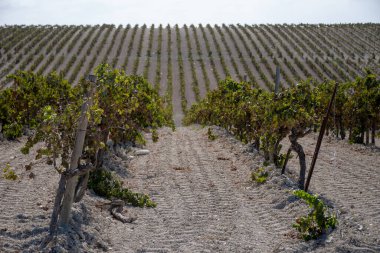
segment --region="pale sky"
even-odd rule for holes
[[[290,23],[348,23],[365,22],[380,23],[380,0],[184,0],[61,0],[0,0],[0,25],[23,24],[116,24],[148,24],[180,24],[231,24]]]

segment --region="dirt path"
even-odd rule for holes
[[[135,157],[128,163],[119,159],[119,168],[117,172],[123,179],[124,185],[134,191],[149,194],[157,204],[157,208],[143,209],[126,206],[123,215],[138,217],[133,223],[122,223],[113,219],[107,210],[99,208],[99,203],[106,201],[89,191],[81,203],[74,205],[74,229],[68,238],[69,252],[101,252],[104,247],[110,252],[379,252],[380,219],[378,194],[379,190],[379,151],[330,140],[323,143],[319,161],[311,187],[312,192],[319,194],[338,215],[339,225],[332,233],[315,241],[304,242],[297,238],[292,225],[297,217],[308,213],[307,205],[294,197],[291,192],[296,186],[290,179],[297,176],[298,166],[296,157],[290,160],[287,177],[281,176],[278,169],[267,167],[270,174],[266,183],[259,186],[250,179],[251,171],[263,165],[263,158],[256,153],[250,152],[248,148],[222,130],[214,128],[214,134],[218,136],[214,142],[207,139],[207,128],[193,127],[180,127],[174,132],[168,129],[160,129],[160,141],[154,144],[148,136],[146,148],[150,150],[150,155]],[[34,178],[29,178],[29,172],[23,168],[35,155],[21,156],[18,151],[22,143],[0,142],[0,161],[2,165],[9,162],[21,179],[17,181],[0,180],[0,252],[38,251],[38,246],[47,233],[58,176],[51,168],[42,164],[33,169]],[[315,135],[301,139],[309,159],[315,144]]]
[[[257,216],[247,214],[252,211],[248,197],[240,190],[245,189],[237,177],[241,172],[232,171],[234,158],[230,156],[229,151],[218,148],[208,141],[205,135],[187,128],[180,128],[175,132],[167,131],[161,135],[161,139],[159,143],[148,145],[153,155],[139,158],[131,163],[130,170],[134,176],[132,180],[128,179],[126,183],[131,187],[149,193],[158,204],[158,208],[139,211],[139,218],[135,223],[127,226],[118,224],[107,229],[105,233],[114,235],[111,245],[115,245],[114,252],[161,252],[196,252],[203,249],[204,252],[251,251],[258,247],[266,253],[272,247],[264,241],[269,238],[273,238],[272,234],[259,224]]]
[[[278,170],[271,170],[271,176],[266,184],[259,186],[250,181],[251,170],[263,165],[261,156],[247,152],[247,148],[222,131],[215,130],[221,137],[214,141],[207,140],[207,129],[189,128],[180,127],[174,132],[166,130],[160,132],[160,142],[150,143],[147,147],[151,152],[150,156],[138,157],[132,161],[128,170],[130,177],[125,179],[125,184],[132,189],[149,194],[159,205],[154,209],[142,209],[132,208],[129,212],[139,217],[134,223],[126,225],[115,222],[105,229],[105,234],[112,235],[108,239],[115,252],[307,252],[376,252],[378,243],[379,227],[379,202],[376,196],[379,189],[377,175],[371,178],[366,176],[371,171],[376,173],[379,155],[365,150],[359,152],[351,146],[340,143],[324,143],[319,165],[331,171],[331,148],[338,150],[346,159],[345,170],[335,171],[334,176],[325,174],[323,170],[316,173],[312,187],[313,192],[320,194],[338,214],[340,225],[332,234],[317,241],[305,242],[295,238],[295,232],[291,225],[296,218],[307,213],[307,207],[303,202],[295,199],[291,194],[294,184],[285,177],[280,176]],[[312,136],[304,139],[308,154],[314,148]],[[293,158],[288,165],[294,176],[298,169],[297,160]],[[364,153],[360,163],[353,163],[353,158]],[[351,156],[345,157],[348,152]],[[361,183],[367,180],[367,184]]]
[[[22,252],[22,250],[27,250],[34,246],[34,243],[42,240],[47,234],[51,208],[54,197],[55,188],[58,183],[58,175],[53,169],[38,165],[31,171],[25,171],[24,166],[33,160],[33,155],[23,156],[20,151],[23,141],[21,142],[0,142],[0,173],[3,174],[2,170],[8,162],[15,171],[19,179],[15,181],[7,180],[0,176],[0,252]],[[28,176],[33,171],[34,179]]]

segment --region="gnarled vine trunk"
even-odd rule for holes
[[[302,134],[296,131],[298,130],[292,129],[290,136],[289,134],[289,139],[291,143],[291,147],[290,148],[298,154],[300,166],[300,173],[298,183],[300,189],[304,189],[305,180],[306,172],[306,160],[304,151],[302,146],[297,142],[298,138],[303,136],[304,135],[302,132]]]
[[[340,136],[342,140],[344,140],[346,136],[346,131],[344,127],[343,118],[342,116],[339,116],[339,127],[340,125],[339,129],[340,131]]]
[[[374,119],[372,120],[371,135],[371,144],[374,145],[375,145],[375,141],[376,129],[376,120]]]
[[[86,191],[89,178],[90,172],[87,172],[86,174],[80,177],[79,178],[78,183],[75,189],[74,202],[76,203],[81,201],[84,196],[84,195]]]
[[[286,167],[290,157],[291,151],[292,150],[291,147],[290,147],[287,152],[286,156],[282,169],[281,174],[284,174],[285,172]]]

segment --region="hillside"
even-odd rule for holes
[[[311,85],[293,85],[309,76],[320,82],[331,79],[341,82],[354,79],[368,68],[380,75],[380,24],[347,24],[343,25],[300,25],[162,26],[0,26],[0,88],[13,85],[6,77],[20,69],[46,74],[55,70],[75,85],[99,64],[105,62],[126,72],[146,77],[173,107],[176,130],[164,127],[159,129],[167,115],[157,94],[142,78],[131,78],[109,72],[97,75],[98,80],[108,80],[92,90],[83,83],[80,91],[74,92],[71,85],[53,75],[41,79],[35,75],[25,75],[17,80],[19,89],[7,89],[0,97],[1,112],[5,119],[0,125],[1,130],[11,129],[10,133],[27,135],[14,140],[4,138],[13,135],[0,134],[0,252],[313,252],[379,252],[380,238],[380,154],[378,134],[379,80],[371,74],[348,85],[339,86],[330,124],[341,131],[332,131],[331,126],[322,143],[309,191],[318,195],[336,216],[339,225],[333,230],[327,229],[317,240],[303,241],[291,224],[302,224],[300,217],[310,212],[306,203],[293,195],[302,166],[309,168],[317,141],[317,133],[311,131],[325,112],[333,85],[320,85],[317,93],[311,92]],[[56,158],[64,162],[70,156],[79,170],[95,168],[110,173],[121,180],[111,182],[125,187],[121,193],[107,184],[102,188],[113,189],[114,195],[106,195],[108,199],[116,197],[125,202],[112,202],[100,196],[90,181],[81,202],[74,203],[68,224],[62,223],[56,236],[45,245],[54,206],[68,206],[56,196],[57,186],[70,188],[66,176],[76,168],[54,167]],[[187,109],[211,90],[215,90],[200,111],[212,126],[205,128],[195,125],[181,127],[181,119],[192,114]],[[280,95],[251,88],[256,87],[272,90],[277,65],[281,70],[281,87],[292,87]],[[146,196],[158,205],[154,208],[137,208],[128,197]],[[85,144],[75,161],[70,146],[80,133]],[[283,173],[270,162],[284,159],[286,150],[293,151]],[[152,133],[145,133],[147,142],[142,146],[139,132],[152,126]],[[32,142],[37,144],[24,156],[19,149]],[[218,83],[228,76],[247,83],[236,83],[230,80]],[[353,138],[339,140],[335,137],[347,133]],[[357,139],[368,145],[352,144]],[[302,145],[296,147],[295,134]],[[37,131],[31,130],[32,123],[37,124]],[[81,99],[89,93],[90,100]],[[209,108],[213,115],[207,118]]]
[[[281,86],[286,87],[308,77],[312,77],[319,81],[330,79],[341,81],[354,79],[358,75],[362,74],[365,67],[369,67],[380,73],[380,24],[303,25],[219,25],[177,26],[121,26],[108,25],[86,26],[0,26],[0,81],[2,86],[9,85],[5,77],[18,69],[38,71],[45,74],[54,70],[61,73],[74,84],[83,76],[89,73],[100,63],[106,62],[114,67],[124,69],[129,74],[142,75],[155,85],[162,95],[168,94],[172,99],[175,121],[179,124],[183,114],[180,103],[184,103],[187,108],[196,101],[203,97],[207,91],[216,87],[219,80],[229,76],[238,80],[246,80],[259,87],[273,89],[276,65],[281,69]]]

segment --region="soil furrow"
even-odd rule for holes
[[[292,195],[291,191],[295,189],[298,170],[298,161],[296,157],[289,161],[287,175],[282,177],[279,170],[271,166],[266,167],[269,175],[265,184],[257,184],[250,179],[251,171],[263,166],[263,158],[256,153],[247,152],[247,147],[219,128],[212,128],[217,139],[213,141],[208,140],[206,128],[192,127],[180,127],[174,132],[167,128],[158,130],[160,141],[152,143],[151,135],[147,134],[147,148],[151,152],[144,156],[136,156],[129,161],[120,160],[120,165],[115,172],[121,176],[125,186],[133,191],[148,194],[157,204],[157,208],[141,208],[126,206],[122,214],[138,218],[131,223],[122,223],[114,219],[106,208],[99,208],[98,204],[106,201],[89,191],[81,203],[74,205],[74,223],[79,223],[77,241],[69,242],[80,247],[79,251],[97,253],[99,249],[88,248],[94,238],[105,241],[110,252],[350,252],[361,251],[376,252],[379,244],[380,203],[378,198],[380,178],[378,168],[379,160],[378,149],[372,149],[327,138],[323,144],[311,186],[311,192],[319,194],[338,216],[339,223],[337,229],[318,240],[305,242],[297,238],[297,234],[292,225],[299,216],[307,214],[310,210],[306,204]],[[59,175],[48,166],[42,163],[32,168],[35,178],[29,178],[30,171],[25,171],[24,166],[32,160],[34,155],[23,156],[18,152],[25,139],[17,143],[5,142],[0,144],[0,161],[13,167],[20,179],[14,182],[0,178],[0,251],[11,252],[34,252],[47,233],[51,210]],[[316,136],[312,134],[301,139],[308,161],[314,149]],[[81,232],[86,239],[80,237]]]

